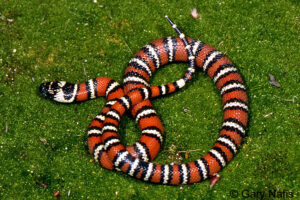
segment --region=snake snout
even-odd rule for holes
[[[40,92],[44,97],[52,99],[54,95],[54,92],[52,88],[51,90],[51,84],[52,86],[53,82],[45,82],[47,83],[43,83],[39,86],[39,90]]]

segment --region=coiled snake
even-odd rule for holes
[[[165,16],[180,37],[168,37],[156,40],[140,49],[129,62],[122,85],[107,77],[98,77],[81,84],[73,84],[63,81],[42,83],[39,91],[46,97],[58,102],[70,103],[83,101],[105,95],[107,101],[106,105],[90,124],[88,131],[88,141],[89,151],[100,164],[106,169],[122,171],[138,179],[154,183],[175,185],[199,182],[209,178],[217,180],[218,172],[228,163],[232,160],[241,144],[242,140],[246,135],[246,130],[248,118],[248,103],[246,91],[241,75],[226,56],[212,47],[200,41],[185,37],[171,20]],[[223,122],[219,137],[211,149],[202,157],[195,161],[184,164],[172,164],[162,165],[151,162],[160,151],[163,140],[163,126],[156,112],[152,106],[150,99],[172,93],[184,87],[192,77],[196,67],[203,71],[214,81],[222,96],[223,114]],[[151,77],[158,68],[171,62],[189,62],[189,67],[183,77],[175,82],[159,86],[150,86],[149,82]],[[139,140],[132,146],[124,147],[118,136],[118,125],[121,117],[126,110],[130,111],[138,124],[142,134]]]

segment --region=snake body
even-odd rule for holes
[[[90,124],[88,132],[88,141],[89,151],[104,168],[122,171],[138,179],[154,183],[175,185],[199,182],[215,175],[232,160],[246,135],[246,130],[248,118],[248,101],[245,87],[241,76],[230,60],[224,54],[205,43],[191,38],[185,38],[176,27],[176,25],[169,21],[181,37],[168,37],[156,40],[140,49],[129,62],[128,66],[125,71],[125,75],[122,86],[112,79],[105,77],[99,77],[80,84],[73,84],[62,81],[45,83],[40,86],[41,93],[45,96],[59,102],[68,103],[83,101],[105,95],[107,101],[106,105]],[[219,90],[222,97],[223,113],[223,123],[219,137],[209,152],[195,161],[184,164],[171,164],[167,165],[155,164],[151,162],[159,152],[163,141],[163,126],[156,112],[153,108],[150,99],[175,92],[184,87],[187,81],[191,79],[195,70],[195,66],[208,75],[214,82]],[[158,68],[171,62],[189,62],[190,66],[182,78],[172,83],[159,86],[149,86],[150,78]],[[142,134],[138,142],[132,146],[124,147],[118,137],[118,124],[126,109],[130,111],[138,124]]]

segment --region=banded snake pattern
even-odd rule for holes
[[[219,177],[217,173],[229,163],[236,154],[245,136],[248,119],[248,99],[242,77],[232,63],[224,54],[205,43],[185,36],[169,18],[165,16],[180,37],[168,37],[156,40],[140,49],[129,62],[122,85],[107,77],[98,77],[81,84],[73,84],[63,81],[54,81],[41,84],[39,90],[45,97],[61,103],[71,103],[84,101],[101,96],[106,97],[107,103],[98,115],[92,121],[88,130],[88,142],[89,150],[95,160],[99,162],[101,166],[107,169],[121,171],[138,179],[154,183],[174,185],[195,183],[209,178],[213,180]],[[221,94],[223,109],[223,122],[219,137],[211,149],[202,157],[195,161],[183,164],[156,164],[152,162],[159,152],[163,143],[164,133],[162,123],[151,103],[150,99],[173,93],[184,87],[189,80],[191,80],[196,68],[203,71],[213,80]],[[150,78],[158,68],[171,62],[188,62],[189,66],[183,77],[175,82],[159,86],[149,86]],[[128,109],[138,124],[142,134],[139,140],[134,145],[126,147],[121,143],[118,134],[118,127],[121,117]]]

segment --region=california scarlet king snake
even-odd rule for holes
[[[107,102],[104,108],[94,119],[90,125],[88,132],[88,141],[89,151],[104,168],[117,170],[128,174],[138,179],[154,183],[175,185],[184,184],[189,184],[202,181],[208,178],[215,178],[221,169],[232,160],[246,135],[246,130],[248,118],[248,103],[246,91],[241,75],[226,56],[212,47],[200,41],[185,37],[171,20],[166,17],[180,37],[171,37],[155,40],[138,51],[130,61],[125,71],[123,86],[109,78],[99,77],[77,85],[62,81],[42,83],[39,90],[46,97],[64,103],[80,102],[100,96],[106,96]],[[163,139],[163,127],[149,99],[172,93],[184,87],[186,82],[190,80],[196,67],[203,71],[214,81],[222,96],[223,112],[223,122],[219,137],[210,151],[198,160],[184,164],[171,164],[167,165],[155,164],[151,162],[159,152]],[[166,85],[150,87],[149,82],[151,77],[157,68],[172,62],[189,62],[190,67],[181,79]],[[121,116],[128,110],[136,120],[141,130],[142,134],[139,140],[135,145],[125,148],[118,137],[118,126]]]

